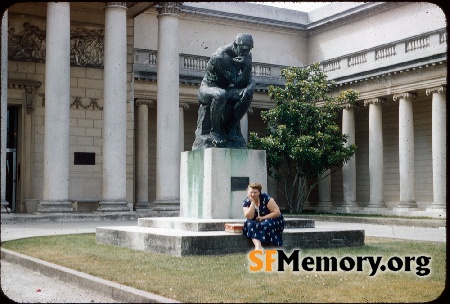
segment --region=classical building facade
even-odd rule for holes
[[[405,2],[333,3],[308,13],[250,3],[104,2],[44,3],[18,3],[9,7],[2,16],[1,113],[1,193],[2,211],[52,213],[142,211],[169,212],[178,210],[180,195],[180,152],[191,150],[196,126],[198,105],[197,93],[209,56],[219,47],[232,42],[238,33],[251,33],[254,40],[253,71],[257,86],[251,108],[240,123],[245,135],[252,131],[264,136],[266,128],[259,113],[274,106],[267,94],[268,85],[283,85],[279,70],[289,66],[304,66],[317,62],[337,85],[332,94],[351,88],[361,93],[356,106],[343,108],[340,120],[342,130],[358,148],[356,154],[344,167],[322,181],[310,199],[307,208],[320,211],[446,217],[447,79],[447,26],[444,12],[436,4]],[[268,190],[277,197],[275,188]]]

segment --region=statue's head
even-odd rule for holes
[[[238,34],[233,44],[234,48],[235,51],[238,56],[246,56],[250,51],[253,47],[253,39],[251,35],[249,34],[242,33]]]

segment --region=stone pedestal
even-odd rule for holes
[[[181,155],[180,192],[180,217],[203,219],[243,219],[242,203],[247,194],[246,189],[249,183],[253,182],[257,182],[261,184],[263,188],[263,192],[267,191],[267,183],[266,152],[261,150],[235,149],[225,148],[207,148],[207,149],[183,152]]]
[[[142,250],[179,256],[215,254],[242,253],[249,251],[255,247],[250,239],[241,234],[225,232],[225,224],[243,224],[245,220],[242,207],[242,203],[247,194],[246,189],[249,183],[254,182],[261,183],[265,192],[267,187],[266,151],[261,150],[235,149],[229,148],[208,148],[200,150],[181,152],[180,179],[180,217],[146,218],[139,218],[137,226],[127,227],[96,227],[96,243],[112,245],[138,250]],[[295,248],[322,248],[352,246],[360,246],[364,244],[364,230],[320,229],[315,228],[314,220],[309,220],[293,218],[286,218],[283,234],[283,246],[290,249]],[[170,207],[174,207],[176,203],[166,200],[162,210],[170,212]]]

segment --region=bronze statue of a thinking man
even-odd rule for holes
[[[207,64],[206,73],[201,83],[198,94],[199,107],[196,135],[192,150],[197,150],[211,147],[232,148],[245,148],[246,144],[240,129],[240,121],[249,108],[252,100],[255,87],[255,82],[252,76],[252,56],[250,52],[253,47],[253,39],[251,35],[242,33],[237,35],[237,37],[234,42],[225,46],[218,48],[211,57]]]

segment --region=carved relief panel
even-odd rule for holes
[[[10,60],[27,61],[44,62],[46,54],[45,48],[46,40],[45,22],[38,19],[10,18],[8,29],[8,56]],[[71,65],[76,66],[99,67],[103,67],[104,49],[104,29],[86,26],[82,27],[79,26],[75,27],[71,27],[70,40],[70,57]]]

